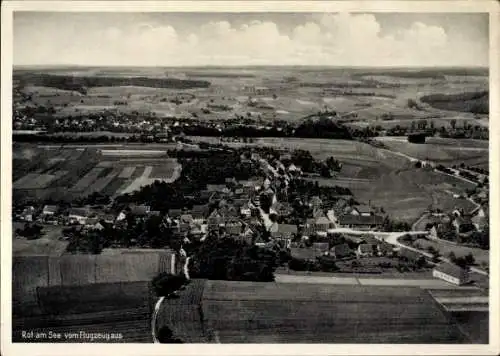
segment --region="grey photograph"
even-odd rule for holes
[[[489,344],[490,207],[489,202],[489,13],[327,12],[263,12],[15,12],[13,16],[12,129],[12,343],[190,343],[365,344]]]

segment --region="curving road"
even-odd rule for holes
[[[404,244],[398,241],[398,239],[406,235],[421,235],[423,234],[428,235],[428,231],[416,231],[394,232],[388,232],[366,231],[355,230],[347,228],[339,228],[335,229],[332,229],[336,232],[343,233],[349,233],[361,235],[366,234],[374,235],[378,240],[382,240],[391,244],[399,248],[404,248],[413,251],[422,255],[428,258],[432,258],[433,255],[423,250],[418,249]],[[490,275],[485,271],[475,267],[470,267],[470,271],[486,276]],[[441,256],[439,259],[440,261],[445,262],[452,263],[449,259]]]
[[[154,310],[151,321],[151,329],[153,341],[155,343],[160,343],[156,334],[157,330],[156,324],[157,324],[158,313],[159,313],[161,306],[165,298],[166,297],[162,296],[156,302]],[[187,257],[183,267],[183,272],[187,280],[190,280],[188,265],[191,257]]]

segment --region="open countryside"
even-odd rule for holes
[[[357,342],[487,343],[489,272],[489,198],[487,72],[477,69],[412,69],[404,70],[344,68],[127,68],[98,68],[58,68],[14,71],[13,224],[15,339],[20,340],[21,325],[31,325],[38,330],[47,330],[49,316],[62,332],[75,325],[109,334],[112,320],[125,337],[124,342]],[[330,315],[320,326],[317,321],[326,309]],[[74,308],[69,300],[89,301]],[[228,324],[219,323],[220,315],[225,315]],[[344,320],[342,331],[336,321]],[[423,319],[428,330],[422,334]]]

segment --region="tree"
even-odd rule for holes
[[[463,257],[460,257],[456,258],[456,259],[454,263],[458,266],[462,268],[467,268],[467,264],[468,266],[466,259]]]
[[[455,130],[456,124],[456,119],[452,119],[451,121],[450,119],[450,124],[453,130]]]
[[[174,334],[170,328],[166,326],[162,326],[158,332],[157,337],[158,341],[161,343],[185,343],[180,339],[175,337]]]
[[[472,253],[468,253],[464,258],[467,265],[474,265],[475,261],[475,259]]]
[[[183,286],[189,282],[184,275],[175,275],[164,272],[162,272],[152,279],[152,286],[157,296],[162,296],[166,297],[171,295],[173,293],[178,290]]]

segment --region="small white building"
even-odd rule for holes
[[[58,209],[59,208],[55,205],[46,205],[43,207],[42,214],[44,216],[51,216],[55,215]]]
[[[470,279],[468,270],[465,269],[457,265],[449,263],[442,263],[434,268],[433,273],[433,277],[441,279],[453,284],[458,285],[462,285],[468,283]]]

